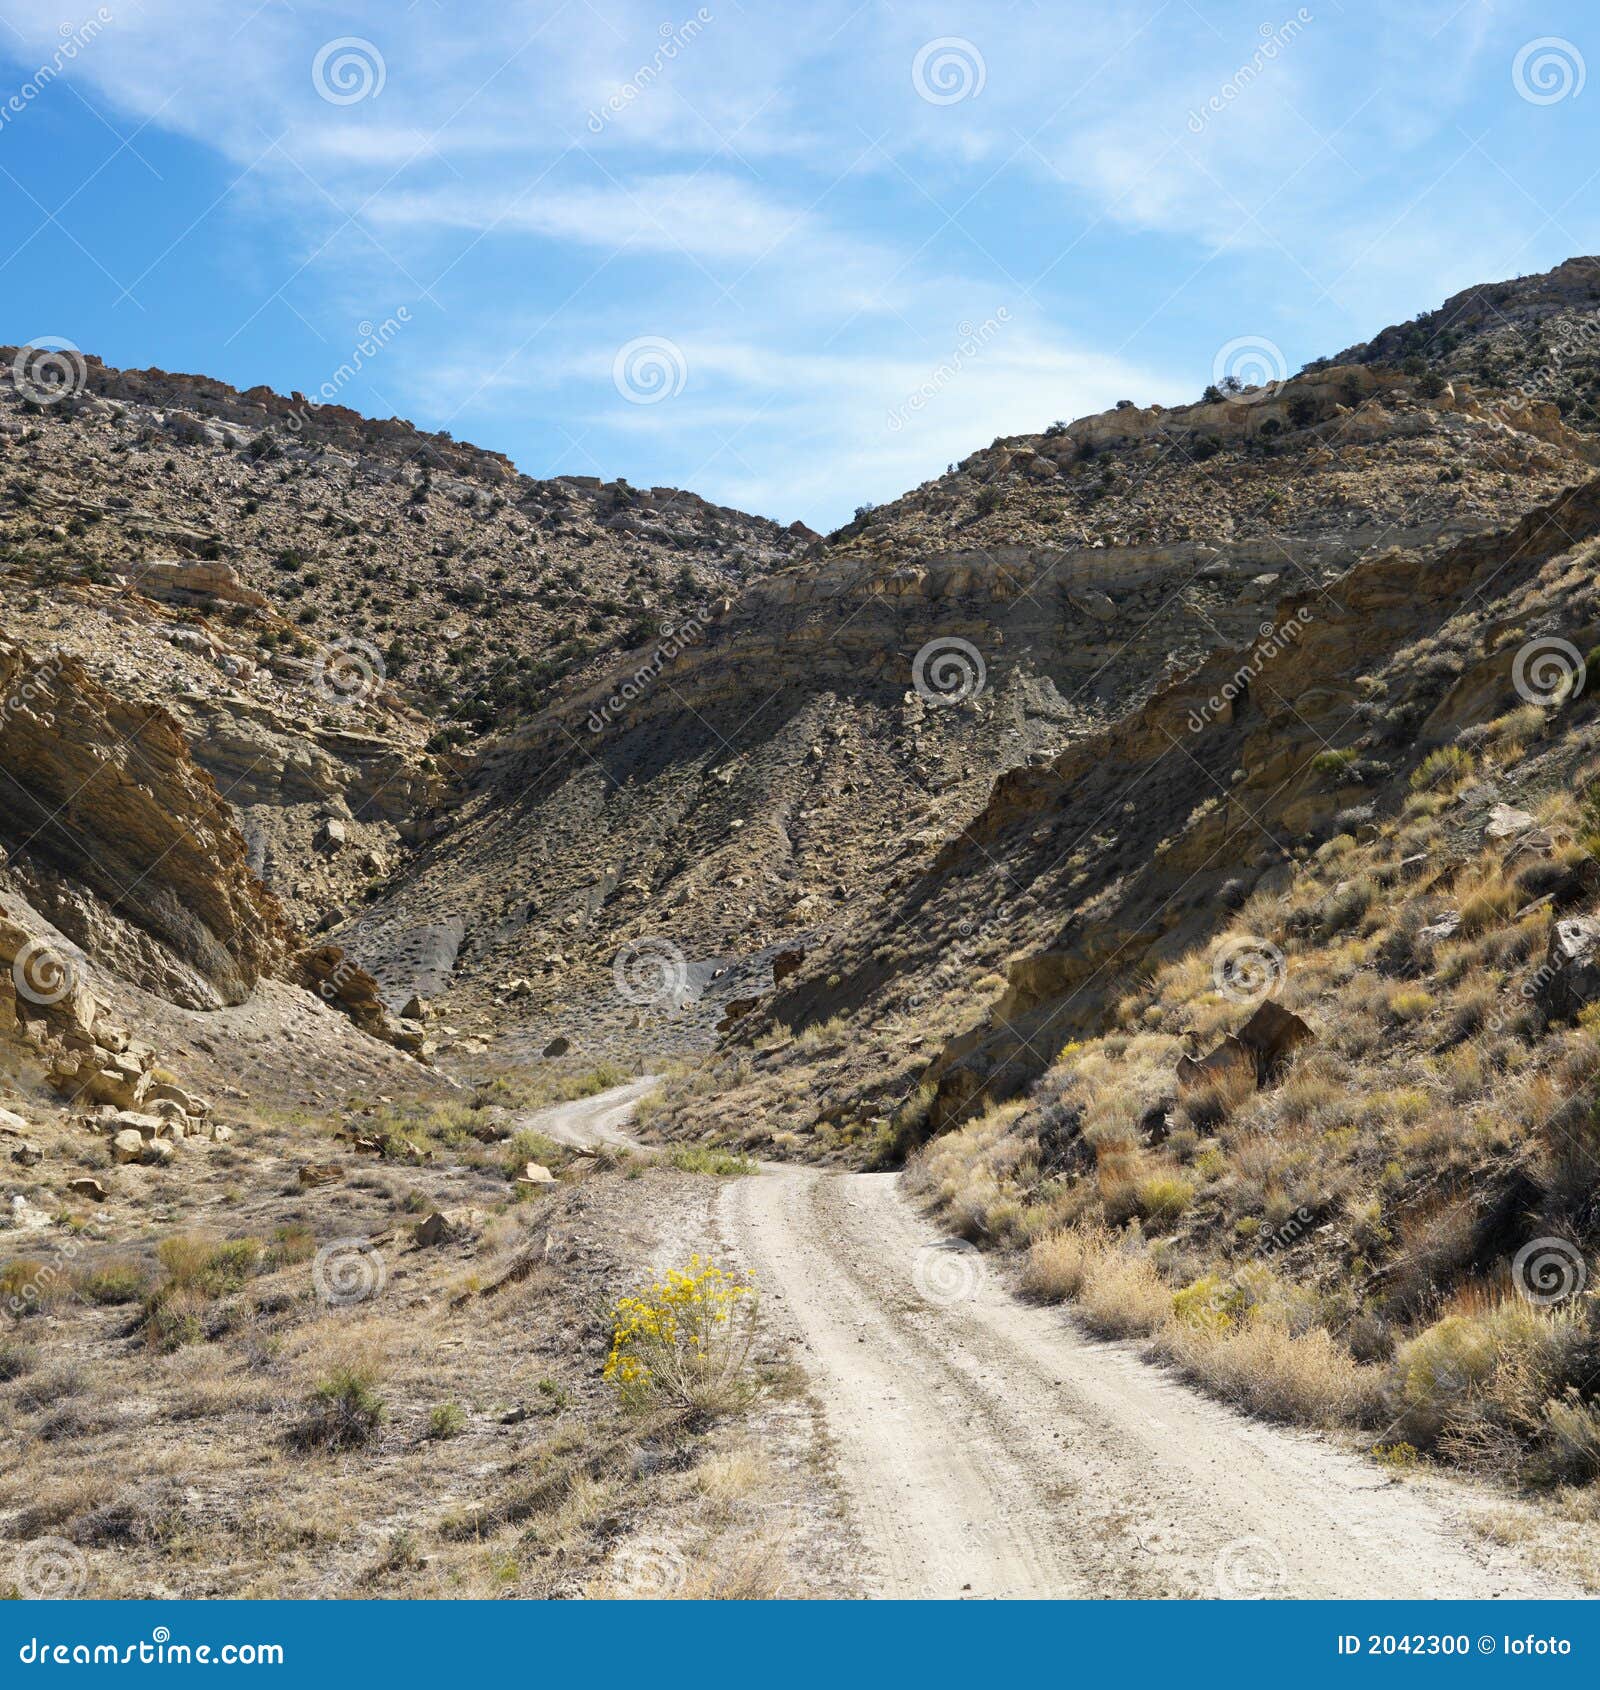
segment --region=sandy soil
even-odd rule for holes
[[[1081,1335],[1063,1311],[1026,1305],[1012,1295],[990,1259],[944,1233],[909,1204],[895,1176],[769,1165],[760,1176],[727,1183],[716,1216],[723,1246],[757,1273],[770,1318],[791,1341],[818,1398],[860,1554],[863,1592],[880,1597],[1027,1597],[1574,1598],[1585,1594],[1474,1532],[1473,1510],[1503,1508],[1507,1500],[1444,1477],[1393,1478],[1327,1439],[1250,1420],[1198,1393],[1133,1350]],[[630,1108],[647,1081],[547,1113],[537,1124],[574,1142],[623,1139]]]

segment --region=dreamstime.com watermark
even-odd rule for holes
[[[1265,21],[1257,27],[1263,39],[1247,62],[1239,67],[1200,108],[1191,109],[1186,125],[1192,134],[1200,135],[1212,117],[1221,114],[1248,88],[1314,18],[1307,8],[1301,7],[1293,17],[1276,26]]]
[[[1519,97],[1531,104],[1543,106],[1556,104],[1582,94],[1586,81],[1586,61],[1575,43],[1560,37],[1540,37],[1523,44],[1514,57],[1511,69],[1512,84]]]
[[[619,683],[616,691],[590,713],[586,724],[590,732],[598,734],[613,720],[652,688],[664,668],[686,649],[702,637],[712,620],[709,608],[700,608],[678,625],[663,627],[663,639],[647,659]]]
[[[66,22],[60,25],[62,40],[48,61],[38,66],[32,73],[0,106],[0,129],[22,114],[39,95],[113,20],[113,14],[108,8],[100,7],[91,18],[75,28]]]
[[[335,402],[343,391],[361,372],[366,365],[376,358],[412,319],[408,306],[403,305],[376,327],[369,320],[358,324],[358,342],[347,357],[321,385],[313,396],[299,396],[301,400],[286,418],[286,428],[296,434],[309,423],[313,412],[323,405]]]
[[[151,1630],[150,1638],[131,1642],[53,1642],[33,1637],[19,1646],[18,1659],[24,1665],[112,1665],[145,1664],[176,1665],[261,1665],[280,1666],[286,1663],[283,1644],[255,1642],[186,1644],[172,1642],[169,1627],[158,1625]]]
[[[15,715],[27,715],[46,727],[55,725],[54,713],[35,708],[37,701],[53,695],[65,669],[59,656],[49,656],[28,673],[15,688],[0,701],[0,722]]]
[[[1541,327],[1540,363],[1519,376],[1505,393],[1493,395],[1484,407],[1491,423],[1502,430],[1521,431],[1526,421],[1522,414],[1530,404],[1542,401],[1554,402],[1560,393],[1563,370],[1572,365],[1585,366],[1600,350],[1600,321],[1588,315],[1580,318],[1564,318]]]
[[[965,321],[957,325],[958,344],[952,353],[937,366],[928,378],[887,414],[886,425],[890,432],[899,432],[916,415],[943,392],[988,345],[1011,318],[1009,308],[1002,306],[975,328]]]
[[[1259,642],[1248,658],[1221,687],[1219,691],[1189,713],[1187,725],[1191,733],[1198,733],[1218,715],[1248,693],[1250,685],[1270,660],[1296,642],[1314,616],[1309,606],[1303,606],[1282,624],[1264,623],[1259,628]]]
[[[917,985],[905,1000],[905,1007],[911,1011],[919,1010],[930,997],[947,992],[956,980],[976,966],[974,959],[1003,929],[1010,917],[1008,907],[1002,904],[977,923],[965,918],[957,924],[954,942],[942,955],[924,983]]]
[[[690,19],[679,25],[664,22],[659,26],[660,42],[649,60],[635,71],[632,76],[613,92],[598,110],[591,108],[587,114],[586,126],[593,135],[601,134],[607,123],[624,112],[661,77],[667,67],[703,30],[713,19],[712,11],[702,6]]]

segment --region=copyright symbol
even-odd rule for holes
[[[1486,1635],[1479,1637],[1477,1644],[1478,1651],[1484,1655],[1492,1655],[1495,1651],[1496,1645],[1493,1637]]]

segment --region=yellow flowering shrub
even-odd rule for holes
[[[708,1411],[728,1409],[751,1396],[750,1366],[759,1302],[752,1275],[737,1275],[696,1253],[683,1270],[671,1270],[650,1286],[618,1300],[613,1313],[612,1343],[602,1374],[626,1403],[660,1402]]]

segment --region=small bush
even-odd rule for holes
[[[23,1258],[9,1263],[0,1269],[0,1304],[15,1318],[46,1312],[58,1306],[70,1293],[69,1277],[53,1264],[31,1258]]]
[[[10,1382],[21,1378],[36,1365],[36,1355],[31,1346],[11,1340],[0,1341],[0,1382]]]
[[[165,1352],[203,1341],[205,1330],[202,1315],[209,1300],[192,1289],[164,1290],[147,1298],[142,1328],[146,1341],[154,1349]]]
[[[308,1399],[309,1414],[290,1432],[290,1443],[301,1448],[345,1449],[362,1445],[374,1438],[385,1416],[385,1405],[376,1392],[377,1376],[369,1369],[357,1367],[338,1367],[318,1383]]]
[[[428,1422],[428,1437],[437,1440],[445,1440],[459,1435],[466,1425],[466,1413],[456,1404],[452,1402],[435,1406],[430,1412]]]
[[[1234,1324],[1246,1309],[1245,1293],[1237,1287],[1228,1285],[1215,1275],[1205,1275],[1174,1294],[1172,1300],[1172,1312],[1175,1319],[1183,1325],[1202,1327],[1219,1331]]]
[[[1298,1335],[1280,1320],[1259,1309],[1243,1322],[1223,1328],[1172,1322],[1163,1334],[1162,1347],[1181,1368],[1217,1394],[1251,1411],[1274,1419],[1299,1420],[1326,1426],[1368,1423],[1377,1415],[1381,1398],[1381,1370],[1359,1366],[1346,1348],[1319,1327]]]
[[[1476,937],[1503,923],[1517,909],[1519,897],[1515,884],[1496,875],[1484,880],[1464,896],[1460,905],[1460,932],[1463,937]]]
[[[1399,987],[1389,990],[1386,999],[1387,1009],[1393,1020],[1402,1024],[1408,1024],[1424,1017],[1433,1006],[1434,1001],[1430,993],[1420,988]]]
[[[1184,1179],[1168,1174],[1152,1174],[1138,1181],[1135,1188],[1135,1201],[1139,1214],[1148,1221],[1170,1223],[1180,1217],[1193,1197],[1193,1187]]]
[[[263,1251],[261,1240],[249,1237],[232,1240],[218,1240],[203,1234],[176,1234],[162,1241],[157,1248],[158,1259],[169,1275],[163,1291],[191,1291],[203,1297],[215,1298],[238,1290],[259,1264]]]
[[[1491,1301],[1481,1295],[1461,1300],[1459,1306],[1409,1341],[1398,1351],[1388,1388],[1396,1418],[1396,1429],[1421,1448],[1444,1442],[1462,1454],[1487,1453],[1496,1456],[1541,1419],[1548,1400],[1557,1395],[1575,1369],[1584,1341],[1580,1318],[1560,1308],[1542,1309],[1513,1296]]]
[[[1023,1288],[1029,1293],[1051,1303],[1075,1299],[1081,1292],[1092,1258],[1105,1247],[1103,1237],[1078,1230],[1063,1230],[1038,1238],[1029,1249],[1022,1277]]]
[[[75,1288],[80,1295],[93,1302],[114,1305],[137,1302],[147,1294],[150,1280],[149,1271],[143,1263],[130,1259],[109,1261],[82,1271],[75,1277]]]
[[[676,1148],[669,1152],[666,1159],[670,1166],[684,1172],[728,1177],[759,1173],[759,1164],[752,1158],[713,1147],[696,1145]]]
[[[1227,1069],[1215,1080],[1194,1087],[1180,1098],[1178,1109],[1178,1121],[1202,1133],[1215,1132],[1255,1091],[1255,1075],[1241,1068]]]
[[[1552,1482],[1585,1484],[1600,1478],[1600,1410],[1593,1404],[1581,1401],[1575,1387],[1569,1387],[1562,1397],[1545,1403],[1541,1435],[1543,1475]]]
[[[1471,753],[1458,746],[1440,747],[1428,755],[1413,773],[1409,781],[1412,792],[1449,792],[1464,784],[1473,774],[1475,765]]]
[[[656,1401],[705,1413],[726,1412],[752,1397],[751,1356],[758,1323],[758,1296],[749,1275],[742,1280],[696,1253],[684,1270],[670,1270],[664,1278],[637,1294],[621,1298],[614,1309],[612,1345],[602,1373],[624,1402],[636,1406]]]

